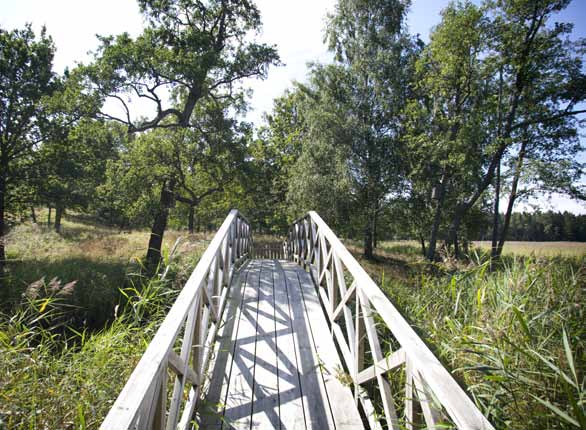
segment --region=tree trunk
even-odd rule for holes
[[[495,258],[497,251],[498,234],[499,226],[499,210],[500,188],[500,179],[501,161],[499,160],[496,171],[495,184],[495,193],[493,215],[492,237],[491,248],[491,258]]]
[[[419,235],[420,241],[420,242],[422,249],[422,255],[425,257],[427,254],[426,249],[425,240],[422,234]]]
[[[470,254],[469,244],[469,240],[466,238],[464,238],[462,242],[464,253],[465,255],[469,256]]]
[[[496,169],[495,192],[492,235],[491,252],[491,258],[495,257],[497,251],[497,247],[499,224],[499,207],[500,199],[501,177],[501,167],[502,159],[499,157]],[[502,129],[502,112],[503,80],[503,69],[501,64],[499,71],[499,87],[497,113],[497,132],[496,136],[497,140],[501,135]]]
[[[61,231],[61,226],[62,216],[64,212],[64,208],[61,204],[57,204],[55,210],[55,220],[54,229],[56,233],[60,233]]]
[[[189,232],[191,234],[195,233],[194,232],[194,206],[189,206],[188,226]]]
[[[5,268],[5,262],[6,258],[5,249],[5,220],[6,188],[6,179],[4,175],[0,175],[0,287],[3,293],[4,289],[5,290],[4,286]]]
[[[526,148],[527,140],[523,139],[519,153],[510,193],[507,209],[504,219],[503,225],[495,255],[495,258],[500,258],[508,232],[513,208],[517,195],[518,184],[520,177],[523,165]]]
[[[450,225],[448,241],[450,241],[455,236],[461,222],[466,212],[471,209],[492,182],[497,168],[507,148],[506,142],[510,137],[513,131],[513,127],[516,117],[521,95],[525,87],[525,82],[524,71],[520,71],[516,75],[513,94],[510,98],[508,111],[502,129],[502,134],[498,136],[495,140],[498,145],[498,148],[492,157],[486,172],[476,190],[469,200],[462,202],[457,205],[454,217]]]
[[[466,212],[469,208],[465,205],[457,206],[455,211],[454,216],[448,230],[448,236],[447,241],[448,245],[450,244],[454,244],[456,249],[455,248],[456,257],[458,254],[457,245],[458,235],[458,231],[462,220]]]
[[[158,267],[161,261],[161,251],[164,233],[167,225],[169,210],[173,203],[173,195],[174,181],[170,181],[162,186],[159,207],[156,213],[151,231],[146,258],[146,266],[149,273],[154,274]]]
[[[378,211],[376,211],[374,212],[373,223],[373,248],[376,249],[378,245],[378,231],[377,227],[378,221]]]
[[[445,197],[446,178],[444,173],[438,186],[437,204],[435,210],[434,219],[430,235],[429,243],[427,251],[427,259],[434,262],[436,249],[439,229],[441,222],[441,215],[444,201]]]
[[[37,220],[34,206],[31,206],[31,214],[32,222],[35,224],[37,224]]]
[[[373,259],[373,237],[372,224],[371,220],[367,220],[364,233],[364,251],[363,253],[365,258],[369,259]]]
[[[48,208],[47,225],[47,227],[50,228],[51,226],[51,211],[52,209],[50,205]]]
[[[364,231],[364,248],[363,253],[364,257],[368,259],[372,259],[374,254],[373,247],[373,217],[373,213],[371,210],[371,204],[367,203],[365,208],[366,212],[366,217]],[[366,201],[368,202],[368,198]]]

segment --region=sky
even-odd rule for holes
[[[91,58],[90,52],[97,48],[96,34],[105,35],[119,34],[125,31],[135,36],[141,32],[143,24],[136,0],[0,0],[0,27],[4,29],[20,28],[30,21],[37,33],[44,24],[54,41],[57,49],[54,61],[54,69],[61,74],[66,67],[73,68],[77,62],[88,62]],[[263,27],[259,39],[277,46],[283,66],[271,68],[267,80],[251,80],[248,84],[253,90],[251,110],[246,119],[257,124],[261,122],[263,113],[271,110],[274,98],[279,96],[296,81],[304,82],[307,74],[307,63],[312,62],[329,62],[332,58],[323,41],[326,13],[333,11],[336,0],[256,0],[263,20]],[[449,0],[413,0],[408,17],[409,30],[413,34],[419,34],[424,41],[428,41],[430,29],[440,21],[440,12],[447,4]],[[559,16],[559,21],[569,21],[575,24],[574,37],[586,37],[586,0],[574,0]],[[553,196],[550,201],[540,199],[533,203],[544,209],[567,210],[577,213],[586,213],[586,204],[576,202],[561,196]]]

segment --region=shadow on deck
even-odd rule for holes
[[[350,389],[339,380],[343,370],[314,286],[309,274],[293,263],[275,260],[253,260],[243,268],[230,289],[223,328],[219,336],[215,362],[211,371],[211,379],[197,418],[201,428],[287,428],[291,429],[364,428]]]

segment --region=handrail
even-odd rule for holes
[[[489,430],[494,428],[390,301],[317,213],[312,211],[291,225],[286,245],[288,258],[308,268],[317,286],[335,339],[351,377],[356,397],[361,403],[369,419],[372,428],[380,428],[376,413],[363,384],[376,380],[383,405],[383,413],[389,428],[413,428],[414,415],[414,401],[418,400],[426,423],[429,428],[437,428],[442,418],[442,406],[457,428]],[[405,422],[400,424],[386,373],[401,366],[405,366],[405,391],[404,408]],[[400,345],[398,350],[384,352],[380,344],[376,325],[381,320]],[[365,343],[367,339],[373,364],[365,368]],[[347,279],[352,277],[352,284],[347,288]],[[336,322],[343,317],[343,325]],[[375,325],[375,314],[379,317]]]
[[[248,255],[251,245],[251,226],[237,210],[231,211],[212,240],[130,377],[99,429],[109,430],[154,428],[158,430],[187,429],[191,422],[209,360],[211,347],[216,335],[233,273]],[[167,387],[168,371],[175,373],[174,384],[170,405],[167,410]],[[183,327],[184,327],[180,353],[175,352],[174,347]],[[188,398],[184,401],[184,390],[187,383],[191,386]],[[181,405],[183,410],[179,420]]]

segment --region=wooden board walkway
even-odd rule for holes
[[[196,417],[202,428],[209,429],[358,429],[363,427],[351,390],[340,381],[343,369],[315,288],[308,273],[293,263],[280,260],[252,260],[242,269],[237,281],[231,286],[217,343],[214,366],[210,370],[210,382]]]

